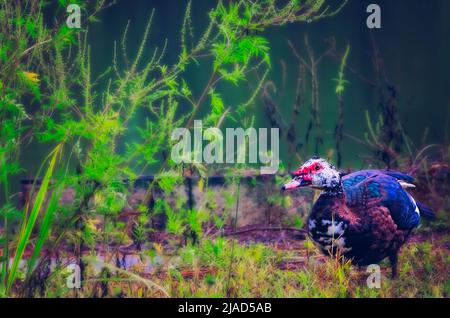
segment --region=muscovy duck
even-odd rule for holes
[[[297,170],[293,174],[293,179],[282,187],[283,191],[308,186],[323,190],[313,206],[308,219],[308,235],[325,255],[341,255],[352,260],[353,263],[361,266],[378,263],[388,256],[392,267],[392,276],[397,277],[397,267],[398,251],[408,238],[413,228],[418,226],[421,215],[431,219],[435,216],[431,209],[416,201],[404,188],[410,186],[414,179],[408,175],[400,172],[388,170],[363,170],[345,175],[339,172],[332,164],[321,158],[313,157],[307,161]]]

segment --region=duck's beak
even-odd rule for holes
[[[302,176],[299,176],[295,177],[290,181],[282,186],[281,189],[282,190],[290,190],[295,189],[297,188],[311,185],[311,181],[307,180],[305,180]]]

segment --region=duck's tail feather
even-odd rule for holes
[[[422,216],[427,219],[431,220],[435,220],[436,219],[436,215],[434,211],[429,207],[419,202],[416,202],[417,206],[419,209],[421,216]]]
[[[407,174],[397,171],[390,170],[386,170],[385,173],[399,180],[402,180],[408,183],[413,183],[415,178]]]

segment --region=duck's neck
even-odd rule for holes
[[[341,181],[339,181],[335,186],[328,188],[324,189],[324,194],[328,195],[329,196],[342,197],[344,196],[344,192]]]

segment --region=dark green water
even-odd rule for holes
[[[367,108],[374,119],[377,115],[377,90],[369,83],[374,77],[372,38],[377,45],[385,66],[387,80],[397,89],[398,110],[404,130],[417,146],[421,145],[425,130],[429,130],[425,143],[448,144],[450,97],[449,73],[450,69],[450,0],[380,0],[374,1],[351,0],[338,16],[308,24],[298,23],[269,29],[266,33],[271,45],[272,67],[268,80],[272,80],[277,89],[271,96],[288,122],[294,100],[298,63],[288,44],[289,39],[302,55],[306,56],[304,37],[307,33],[312,47],[317,57],[329,47],[325,40],[334,37],[336,41],[336,51],[342,54],[347,44],[351,46],[346,77],[349,82],[344,94],[344,132],[362,139],[367,129],[364,114]],[[169,65],[175,62],[180,52],[180,31],[186,2],[178,0],[121,0],[117,5],[102,12],[99,17],[101,21],[89,28],[89,40],[92,46],[92,63],[94,72],[99,73],[111,65],[114,41],[120,42],[126,23],[130,20],[128,47],[131,58],[136,51],[152,8],[156,8],[150,38],[147,44],[149,56],[155,46],[161,47],[167,37],[168,43],[165,63]],[[318,154],[324,155],[334,147],[333,131],[336,123],[338,107],[333,78],[337,77],[339,61],[326,56],[318,66],[320,112],[324,142]],[[251,96],[255,81],[250,81],[249,85],[234,86],[230,85],[218,86],[227,106],[233,106]],[[190,68],[184,78],[190,83],[195,97],[199,95],[210,75],[210,61]],[[362,163],[358,156],[369,153],[367,147],[344,137],[342,148],[344,166],[362,167]],[[194,31],[198,36],[207,24],[207,11],[214,6],[214,1],[193,0],[192,5]],[[366,26],[366,8],[369,3],[380,4],[382,12],[382,29],[370,31]],[[31,174],[38,169],[38,158],[43,158],[49,149],[40,145],[34,145],[25,151],[26,156],[25,163]],[[310,104],[308,96],[302,106],[297,126],[296,142],[303,144],[310,111]],[[269,122],[264,113],[262,100],[257,98],[254,107],[257,127],[269,127]],[[137,133],[133,127],[139,125],[142,116],[130,126],[128,140],[132,140]],[[281,160],[288,158],[287,142],[281,139]],[[313,143],[309,142],[305,152],[313,154]],[[283,81],[282,62],[286,65],[286,75]],[[308,84],[306,94],[311,94]]]

